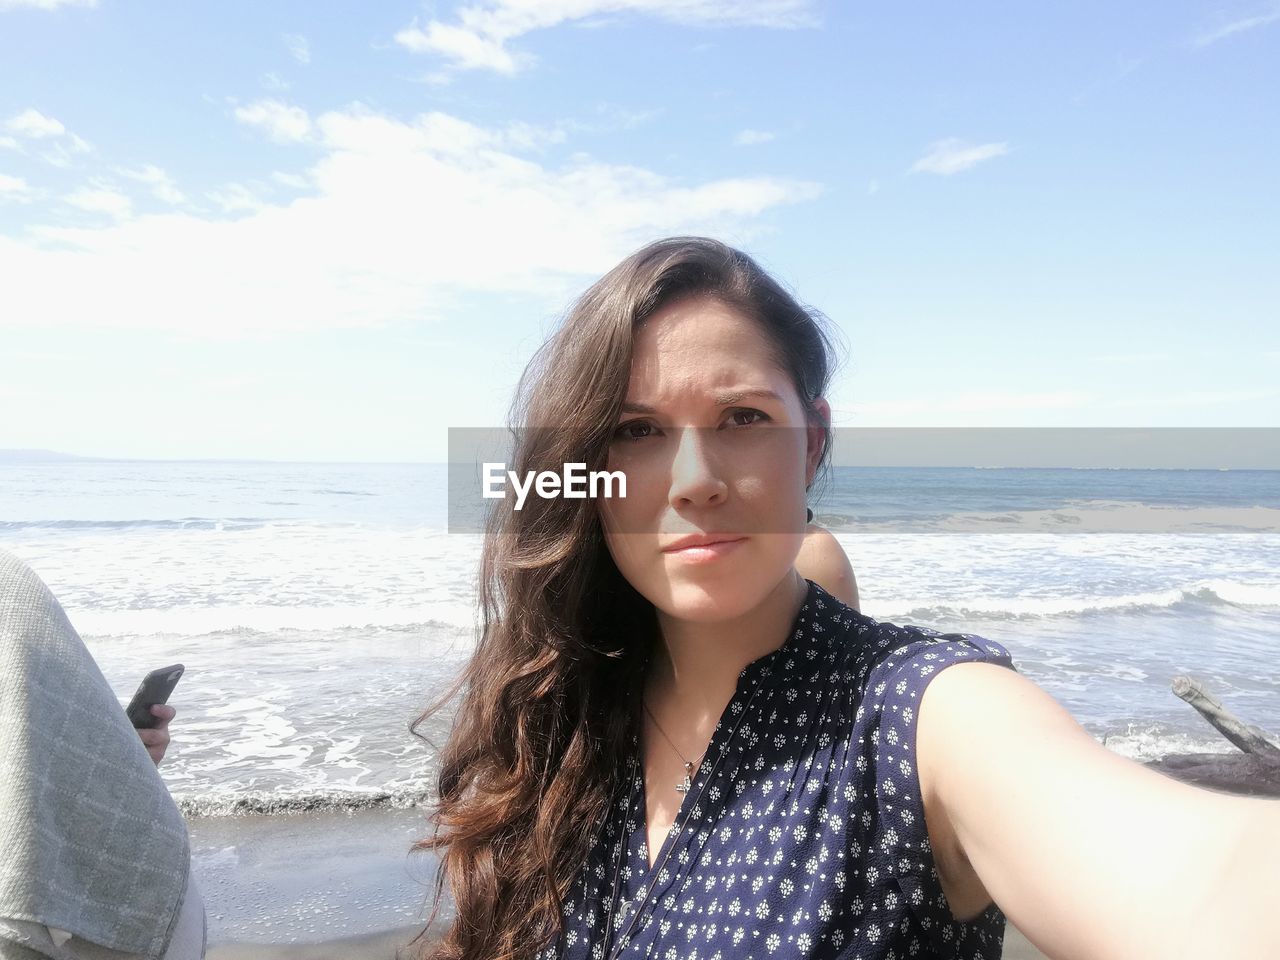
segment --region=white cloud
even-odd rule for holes
[[[13,201],[23,201],[29,199],[32,190],[23,178],[4,174],[0,174],[0,202]]]
[[[1091,362],[1106,365],[1131,366],[1145,366],[1149,364],[1168,362],[1171,358],[1169,354],[1160,352],[1147,352],[1145,353],[1119,354],[1106,354],[1094,356],[1089,358]]]
[[[63,124],[54,118],[46,116],[33,108],[28,109],[10,118],[6,124],[6,128],[11,132],[28,139],[46,139],[59,137],[67,132]]]
[[[186,197],[178,188],[170,176],[161,168],[151,163],[135,170],[119,168],[116,172],[123,176],[149,186],[153,195],[158,199],[169,204],[176,205],[186,202]]]
[[[734,142],[738,145],[753,145],[768,142],[775,139],[776,135],[772,132],[749,129],[744,129],[737,134]]]
[[[127,195],[111,187],[101,185],[79,190],[65,196],[64,199],[68,204],[88,212],[105,214],[112,217],[120,219],[129,217],[132,211],[132,203]]]
[[[69,167],[76,155],[89,152],[92,148],[82,138],[71,132],[56,118],[50,117],[33,108],[29,108],[5,121],[5,129],[16,136],[0,138],[0,145],[23,152],[23,147],[18,138],[37,145],[42,158],[57,167]]]
[[[1223,390],[1205,390],[1174,394],[1169,398],[1171,402],[1196,407],[1207,405],[1230,404],[1269,400],[1273,400],[1280,396],[1280,391],[1273,389],[1264,388],[1258,389]]]
[[[54,10],[61,7],[72,6],[79,6],[92,7],[96,6],[97,0],[0,0],[0,12],[13,9],[28,8],[47,10]]]
[[[77,156],[88,152],[92,149],[88,143],[74,134],[68,133],[65,137],[49,143],[40,155],[47,162],[59,168],[67,168],[72,165]]]
[[[1232,21],[1216,29],[1201,34],[1192,40],[1192,45],[1198,47],[1210,45],[1234,35],[1267,26],[1280,20],[1280,3],[1272,3],[1268,8],[1258,14]]]
[[[267,205],[266,201],[256,192],[248,186],[238,183],[231,183],[219,189],[207,192],[207,197],[215,203],[222,212],[230,214],[246,212],[254,212],[264,209]]]
[[[607,164],[578,153],[552,167],[509,151],[507,130],[482,128],[439,112],[406,121],[357,107],[318,115],[313,124],[320,159],[304,172],[312,188],[283,202],[267,202],[246,187],[226,188],[221,201],[246,206],[232,217],[172,209],[90,227],[31,226],[19,236],[0,236],[0,257],[8,276],[0,294],[0,326],[21,324],[165,330],[206,337],[237,337],[431,320],[468,292],[498,292],[526,297],[543,309],[562,304],[585,277],[598,275],[655,235],[698,232],[740,237],[750,235],[757,217],[778,206],[810,200],[821,193],[816,184],[774,177],[750,177],[679,183],[641,167]],[[83,196],[79,200],[104,207],[106,198]]]
[[[290,54],[299,64],[306,65],[310,63],[311,55],[308,39],[304,36],[297,34],[286,34],[283,39]]]
[[[584,120],[576,118],[558,120],[554,124],[535,126],[533,137],[540,142],[562,142],[568,133],[583,133],[592,134],[634,130],[660,117],[664,111],[660,108],[630,110],[607,103],[597,103],[593,109],[595,119]],[[522,123],[510,124],[507,129],[508,142],[517,145],[518,131],[530,126]]]
[[[906,400],[887,400],[854,404],[856,413],[861,417],[909,418],[916,415],[930,416],[984,413],[1003,413],[1013,410],[1054,410],[1075,409],[1089,405],[1096,399],[1092,395],[1076,391],[1058,391],[1021,393],[1012,391],[957,391],[941,396],[914,397]]]
[[[549,126],[532,124],[525,122],[515,122],[508,125],[502,133],[499,141],[502,146],[516,150],[539,150],[549,144],[556,144],[565,142],[567,138],[567,130],[570,124],[564,122]]]
[[[504,74],[514,74],[522,66],[532,65],[533,59],[526,55],[518,57],[505,49],[505,38],[499,39],[462,27],[431,20],[424,29],[413,25],[396,33],[395,41],[414,53],[437,53],[452,61],[454,66],[463,69],[488,69]],[[446,79],[438,74],[433,76],[440,80]]]
[[[634,110],[607,103],[599,103],[594,110],[603,119],[593,124],[579,124],[583,129],[616,130],[630,130],[635,129],[661,116],[664,108],[652,108],[640,110]]]
[[[1134,411],[1143,411],[1149,415],[1136,418],[1153,425],[1168,420],[1169,411],[1191,410],[1198,413],[1209,407],[1250,406],[1254,409],[1280,398],[1280,391],[1273,387],[1209,390],[1181,390],[1176,392],[1127,394],[1110,391],[1053,390],[1020,392],[1016,390],[959,390],[853,404],[854,417],[859,426],[924,426],[931,427],[954,426],[1101,426],[1134,421]],[[1172,424],[1187,426],[1184,412],[1172,417]]]
[[[1164,394],[1121,395],[1111,398],[1107,406],[1115,409],[1148,408],[1163,410],[1174,407],[1200,408],[1210,406],[1251,403],[1274,400],[1280,396],[1280,391],[1273,388],[1242,388],[1244,389],[1181,390]]]
[[[784,28],[815,25],[814,0],[488,0],[457,10],[458,24],[432,20],[422,27],[416,22],[395,34],[395,41],[412,52],[438,54],[459,69],[486,69],[510,75],[535,62],[531,55],[509,51],[507,43],[528,33],[570,22],[588,22],[596,26],[599,15],[636,13],[688,25],[745,25]]]
[[[274,171],[271,176],[272,180],[285,186],[294,189],[306,189],[311,186],[311,182],[305,176],[279,171]]]
[[[258,100],[246,106],[236,108],[235,116],[238,121],[261,129],[274,141],[282,143],[305,141],[311,130],[311,121],[306,111],[299,107],[289,105],[274,99]]]
[[[911,168],[910,172],[925,172],[943,175],[950,175],[967,170],[984,161],[1008,153],[1007,143],[1003,142],[978,145],[970,145],[957,138],[948,138],[932,143],[924,154]]]
[[[443,87],[451,85],[454,80],[454,75],[448,73],[443,71],[432,71],[415,78],[416,82],[420,82],[433,87]]]

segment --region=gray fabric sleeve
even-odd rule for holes
[[[45,924],[104,947],[157,960],[165,955],[178,922],[190,865],[189,841],[184,821],[149,755],[99,668],[49,589],[26,564],[0,549],[0,918]]]

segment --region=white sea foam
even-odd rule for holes
[[[1158,760],[1170,754],[1213,754],[1224,755],[1239,754],[1239,749],[1216,733],[1196,734],[1169,730],[1158,724],[1130,724],[1125,730],[1106,735],[1100,742],[1113,752],[1137,761]]]
[[[888,597],[876,599],[877,618],[893,620],[901,618],[916,620],[1017,619],[1082,616],[1106,612],[1139,612],[1170,608],[1180,604],[1229,605],[1265,609],[1280,609],[1280,584],[1241,584],[1218,580],[1205,580],[1179,588],[1111,596],[1008,596],[951,604],[932,604],[924,597]]]
[[[409,734],[409,723],[456,675],[473,645],[480,535],[444,533],[443,488],[414,468],[329,465],[89,465],[51,469],[18,484],[0,474],[0,539],[50,583],[123,703],[149,668],[182,661],[188,669],[172,700],[179,711],[162,774],[186,810],[207,814],[417,803],[432,783],[451,719],[447,710],[425,724],[426,743]],[[863,527],[835,532],[853,562],[866,612],[880,619],[988,635],[1008,646],[1021,672],[1055,696],[1089,729],[1107,731],[1107,747],[1141,758],[1231,748],[1168,690],[1171,676],[1190,671],[1245,720],[1280,734],[1280,536],[1280,512],[1266,497],[1265,478],[1245,478],[1269,505],[1183,508],[1154,505],[1186,478],[1108,474],[1114,499],[1057,497],[1031,474],[1018,474],[1007,489],[998,470],[975,485],[962,475],[905,475],[913,496],[899,498],[888,475],[871,477],[890,510],[897,496],[921,535]],[[1048,492],[1038,502],[1019,493],[1033,480]],[[1193,477],[1199,496],[1220,481]],[[1062,481],[1068,485],[1094,481],[1083,475]],[[946,507],[928,514],[928,500]]]
[[[472,628],[474,612],[470,605],[456,601],[440,601],[411,607],[359,605],[313,606],[223,605],[124,610],[71,608],[68,612],[73,624],[82,636],[98,638],[156,635],[198,636],[240,630],[268,633],[284,631],[330,632],[343,629],[377,627],[383,628],[440,626],[459,629]]]

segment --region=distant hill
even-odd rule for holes
[[[45,462],[54,461],[85,460],[90,458],[48,450],[30,449],[0,449],[0,463],[13,462]]]

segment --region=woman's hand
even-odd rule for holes
[[[170,735],[168,731],[169,722],[176,716],[176,709],[166,704],[153,704],[150,709],[151,714],[159,719],[155,727],[149,728],[141,728],[137,731],[143,743],[156,766],[160,764],[170,742]]]

